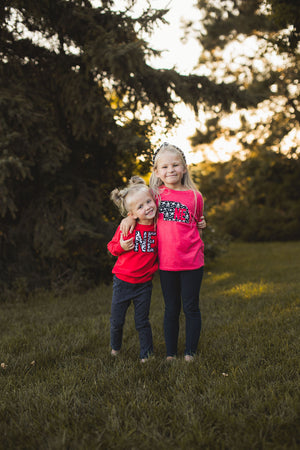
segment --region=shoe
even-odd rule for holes
[[[119,355],[120,352],[121,351],[117,350],[112,349],[111,352],[111,356],[115,357]]]
[[[167,356],[166,359],[166,361],[172,361],[176,359],[176,356]]]
[[[185,355],[184,357],[185,361],[190,362],[192,362],[194,359],[195,358],[191,355]]]

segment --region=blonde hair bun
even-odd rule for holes
[[[148,191],[149,189],[144,180],[139,176],[132,176],[129,181],[126,187],[122,188],[116,188],[110,193],[110,198],[118,208],[120,212],[123,216],[127,215],[129,211],[128,208],[128,204],[127,200],[129,195],[131,195],[136,192],[143,191]]]
[[[142,185],[146,185],[145,181],[139,176],[132,176],[129,181],[128,186],[142,184]]]

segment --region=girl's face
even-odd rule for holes
[[[129,211],[133,218],[138,219],[140,224],[147,225],[151,225],[153,222],[156,214],[157,208],[154,200],[150,192],[143,191],[139,191],[131,194],[128,200],[128,207]]]
[[[177,154],[170,151],[164,151],[159,157],[155,171],[154,171],[157,177],[160,178],[164,185],[168,188],[176,190],[182,190],[182,179],[185,172],[186,174],[186,169],[183,164],[180,155]]]

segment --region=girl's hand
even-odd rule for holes
[[[120,229],[123,234],[126,237],[130,231],[131,234],[132,233],[134,229],[136,224],[136,220],[131,216],[129,215],[121,221],[120,225]]]
[[[134,247],[133,238],[132,238],[125,240],[123,239],[123,235],[121,232],[120,240],[120,244],[124,251],[129,251],[133,249]]]
[[[197,222],[197,228],[201,230],[206,228],[207,224],[206,223],[205,218],[206,217],[202,216],[201,216],[200,220],[201,218],[200,222]]]

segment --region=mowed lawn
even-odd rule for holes
[[[26,300],[17,295],[14,301],[0,303],[0,448],[7,449],[268,449],[300,449],[299,430],[299,350],[300,242],[283,243],[231,244],[228,252],[213,264],[206,267],[201,294],[202,329],[198,355],[193,363],[183,361],[184,337],[184,317],[182,316],[178,359],[172,363],[166,362],[163,332],[163,302],[158,279],[155,277],[151,313],[155,350],[155,357],[146,364],[140,364],[138,357],[138,339],[133,320],[133,307],[129,309],[125,326],[122,354],[115,359],[110,356],[109,329],[111,286],[103,285],[84,294],[70,294],[61,296],[40,292]]]

